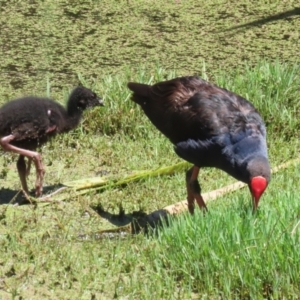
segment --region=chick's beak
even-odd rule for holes
[[[100,106],[104,106],[104,104],[103,99],[99,98],[98,99],[98,105]]]

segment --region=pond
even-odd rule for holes
[[[261,1],[253,3],[246,1],[139,1],[129,0],[125,1],[113,0],[97,1],[93,0],[77,1],[57,0],[5,1],[1,0],[0,34],[1,54],[0,58],[1,102],[18,95],[32,93],[46,93],[47,82],[51,83],[52,94],[66,87],[70,88],[78,83],[78,74],[91,81],[96,81],[107,74],[115,75],[128,69],[132,71],[143,66],[151,72],[157,64],[167,69],[174,69],[183,75],[190,74],[202,74],[204,61],[207,73],[215,74],[221,69],[231,72],[249,62],[254,64],[261,56],[267,60],[296,61],[299,53],[299,31],[294,28],[300,28],[300,8],[296,6],[298,1]]]

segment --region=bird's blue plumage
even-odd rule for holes
[[[199,167],[215,167],[223,170],[235,178],[244,182],[248,182],[249,175],[245,167],[245,166],[249,160],[256,156],[260,156],[268,159],[268,155],[266,149],[265,139],[261,136],[255,134],[251,135],[248,130],[239,132],[235,134],[227,133],[204,140],[198,140],[190,139],[177,143],[174,147],[176,154],[185,160]]]
[[[198,167],[215,167],[223,170],[239,180],[249,183],[254,176],[263,176],[268,182],[270,178],[270,169],[268,161],[265,125],[260,115],[252,104],[241,96],[207,82],[197,77],[183,77],[158,83],[152,86],[130,82],[128,86],[133,92],[132,100],[141,105],[145,113],[152,122],[174,145],[175,152],[182,158],[192,163]]]

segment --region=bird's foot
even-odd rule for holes
[[[36,189],[35,194],[36,197],[40,197],[42,194],[43,189],[42,186],[38,185],[36,185]]]
[[[187,198],[188,206],[189,213],[193,215],[194,214],[195,204],[195,199],[199,207],[204,213],[208,211],[207,207],[201,195],[199,194],[193,194],[193,196]]]
[[[194,213],[195,201],[195,199],[197,203],[201,210],[206,211],[207,211],[207,208],[205,203],[201,195],[201,190],[200,185],[197,179],[199,168],[196,167],[192,167],[186,174],[186,178],[187,194],[188,208],[190,213],[192,214]]]
[[[207,212],[208,210],[206,205],[201,195],[202,194],[196,194],[194,195],[197,203],[201,210],[203,210],[203,212]]]

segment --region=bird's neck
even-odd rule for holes
[[[76,107],[68,107],[67,112],[67,113],[64,131],[68,131],[76,127],[79,123],[82,115],[82,111]]]
[[[224,169],[225,171],[238,180],[243,182],[248,183],[251,178],[255,176],[259,176],[264,173],[268,166],[268,159],[265,155],[254,153],[256,154],[250,155],[248,156],[243,159],[240,159],[237,155],[233,158],[228,159],[227,164],[227,165]]]

